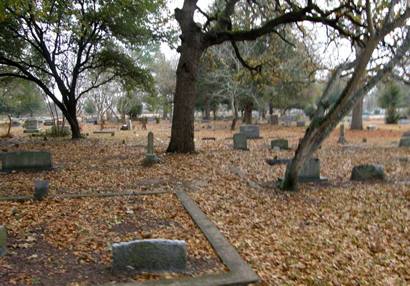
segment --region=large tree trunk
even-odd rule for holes
[[[244,109],[244,116],[243,120],[245,124],[252,124],[252,117],[253,103],[249,102],[251,103],[246,103]]]
[[[181,46],[177,49],[180,53],[180,57],[177,69],[176,87],[171,134],[171,139],[168,147],[167,152],[188,153],[195,151],[194,138],[194,114],[196,94],[196,83],[200,59],[204,49],[202,41],[202,35],[200,29],[193,20],[193,16],[196,9],[196,1],[185,1],[182,9],[175,9],[175,16],[182,30],[181,41]]]
[[[81,132],[80,128],[76,114],[76,104],[71,103],[67,105],[68,109],[63,111],[64,116],[67,120],[70,126],[72,135],[72,139],[80,139],[81,137]],[[58,123],[57,121],[57,125],[58,127]]]
[[[363,98],[361,98],[354,107],[352,112],[351,129],[352,130],[363,130],[363,115],[362,117],[363,111]]]

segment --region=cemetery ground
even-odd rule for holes
[[[389,126],[377,121],[364,123],[378,126],[377,130],[352,131],[346,130],[346,144],[338,145],[338,130],[334,131],[317,153],[321,161],[321,175],[327,177],[329,181],[318,184],[303,184],[297,193],[283,192],[274,187],[274,180],[284,175],[285,165],[268,166],[264,160],[275,158],[290,158],[304,132],[304,128],[261,125],[261,139],[248,140],[249,151],[233,150],[232,137],[235,132],[229,130],[230,121],[219,121],[215,123],[197,123],[196,146],[199,153],[188,155],[165,154],[170,134],[169,122],[149,123],[146,131],[137,126],[133,131],[116,131],[114,137],[109,134],[92,134],[97,127],[88,124],[83,131],[90,134],[86,139],[78,141],[25,136],[20,129],[13,129],[14,138],[0,140],[2,151],[42,150],[52,152],[54,169],[38,173],[18,172],[0,174],[0,197],[32,195],[34,180],[38,178],[50,181],[50,198],[40,202],[0,201],[0,225],[6,224],[9,234],[8,254],[0,259],[0,285],[58,285],[63,281],[68,285],[90,285],[104,282],[154,279],[168,277],[170,274],[158,275],[114,274],[110,272],[110,243],[145,238],[183,239],[187,241],[189,272],[181,276],[196,276],[205,273],[227,271],[173,194],[175,190],[184,189],[216,225],[261,278],[261,285],[410,285],[410,148],[399,148],[398,143],[403,132],[410,129],[405,126]],[[384,164],[387,180],[383,182],[351,182],[350,177],[353,166],[368,163]],[[155,150],[162,163],[147,167],[142,166],[148,131],[154,131]],[[64,194],[89,194],[132,192],[165,192],[153,195],[67,199],[58,196]],[[275,138],[288,138],[291,150],[274,151],[269,148],[270,140]],[[201,140],[212,137],[216,140]]]

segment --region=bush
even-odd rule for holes
[[[63,137],[70,136],[71,134],[70,128],[65,126],[63,127],[59,126],[58,128],[56,125],[53,125],[50,129],[46,131],[46,135],[52,137]]]

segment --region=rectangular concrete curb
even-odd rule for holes
[[[212,222],[207,217],[200,209],[196,203],[183,191],[176,191],[177,197],[198,227],[199,227],[208,240],[211,245],[224,264],[229,268],[230,272],[215,274],[209,274],[193,278],[187,278],[163,280],[139,282],[121,283],[115,284],[109,283],[103,284],[106,286],[112,285],[119,286],[194,286],[245,286],[252,283],[255,284],[259,283],[259,277],[251,268],[240,256],[235,249]]]

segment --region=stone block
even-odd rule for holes
[[[352,171],[351,178],[351,180],[358,181],[379,180],[385,180],[385,178],[384,167],[381,165],[369,164],[365,164],[363,165],[355,166]]]
[[[289,145],[288,140],[284,139],[275,139],[271,141],[271,149],[275,149],[273,148],[278,147],[280,149],[285,149],[285,150],[289,149]]]
[[[245,135],[248,139],[255,139],[260,138],[260,131],[259,126],[255,125],[244,125],[240,126],[240,133]]]
[[[15,170],[17,171],[22,170],[28,170],[37,171],[48,170],[52,169],[52,160],[50,152],[36,151],[23,151],[21,152],[14,152],[4,153],[0,154],[0,158],[1,164],[0,163],[1,171],[7,172]]]
[[[400,140],[399,147],[410,147],[410,135],[408,136],[403,136]]]
[[[233,139],[234,149],[239,150],[248,150],[247,143],[247,138],[245,134],[241,133],[237,133],[233,135]]]
[[[34,199],[40,201],[44,199],[48,194],[49,188],[49,182],[46,180],[36,180],[35,182],[34,195]]]
[[[138,272],[158,273],[163,272],[185,272],[187,263],[187,253],[185,241],[175,240],[150,239],[146,240],[136,240],[128,242],[118,243],[114,243],[112,246],[112,257],[113,255],[112,266],[115,271],[128,270],[134,270]]]
[[[300,172],[298,177],[299,181],[304,182],[320,181],[321,180],[320,173],[320,160],[317,158],[313,158],[306,160],[303,167]]]

